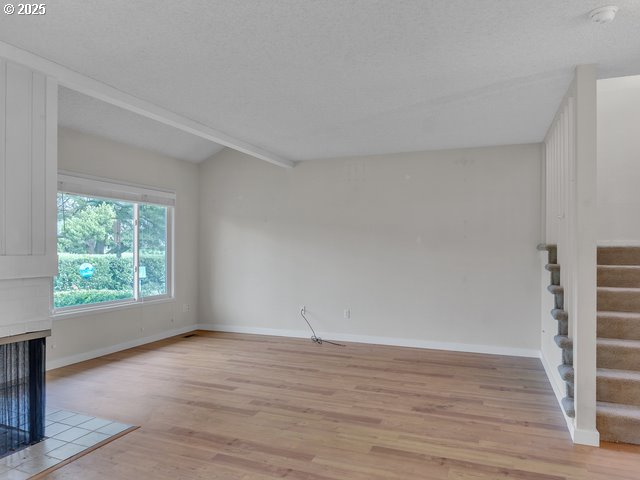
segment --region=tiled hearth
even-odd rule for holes
[[[0,480],[25,480],[85,452],[111,440],[135,428],[131,425],[125,424],[54,408],[47,408],[45,424],[45,440],[6,457],[0,459]]]

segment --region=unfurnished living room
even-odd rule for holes
[[[320,0],[65,0],[28,4],[4,0],[0,17],[0,480],[49,479],[108,480],[410,480],[640,480],[640,4],[639,0]]]

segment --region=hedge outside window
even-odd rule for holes
[[[168,281],[169,223],[170,208],[165,206],[100,198],[59,192],[58,197],[58,275],[54,280],[53,304],[55,309],[67,309],[98,304],[135,302],[154,297],[169,296],[170,286]]]

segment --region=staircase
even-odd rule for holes
[[[564,309],[564,289],[560,284],[560,266],[557,262],[557,246],[552,244],[541,244],[536,248],[540,251],[548,251],[548,262],[544,268],[550,272],[551,281],[547,289],[554,297],[554,308],[550,311],[551,315],[558,323],[558,327],[557,334],[554,339],[558,347],[562,349],[562,363],[558,368],[561,378],[565,381],[566,387],[566,396],[562,400],[562,406],[567,416],[571,417],[575,416],[573,388],[574,382],[573,359],[573,345],[571,340],[568,336],[568,314]]]
[[[607,441],[640,444],[640,247],[598,247],[598,276],[597,303],[598,307],[597,354],[597,428],[603,441]]]
[[[598,247],[597,328],[597,427],[602,441],[640,444],[640,247]],[[568,315],[564,308],[564,291],[560,283],[560,267],[557,263],[557,251],[555,245],[540,245],[538,249],[548,251],[548,263],[545,268],[551,273],[551,282],[547,290],[554,295],[555,304],[551,314],[558,322],[558,333],[555,337],[556,344],[563,350],[563,364],[557,368],[567,387],[567,396],[561,401],[566,414],[572,418],[575,414],[573,396],[574,375],[573,366],[573,343],[568,334]]]

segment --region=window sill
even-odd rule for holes
[[[51,316],[53,321],[71,318],[106,313],[121,310],[142,307],[146,305],[154,305],[166,303],[175,303],[175,297],[165,297],[161,298],[156,298],[145,301],[135,301],[123,302],[115,304],[80,307],[62,311],[54,311]]]

